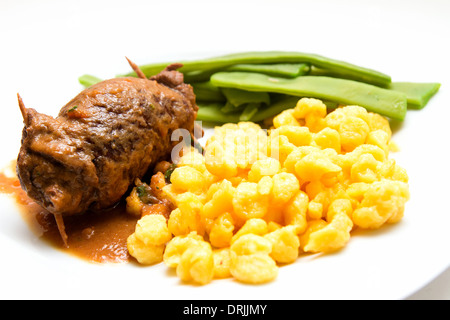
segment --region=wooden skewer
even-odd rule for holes
[[[66,248],[68,248],[68,241],[67,243],[68,238],[67,234],[65,231],[65,227],[62,215],[58,214],[54,214],[54,215],[57,225],[59,232]]]
[[[136,64],[126,57],[125,57],[133,70],[135,71],[139,78],[146,79],[148,78],[145,75]]]
[[[67,243],[68,238],[67,234],[65,231],[65,227],[63,219],[61,215],[59,214],[54,214],[58,229],[62,239],[65,247],[67,248],[68,246],[68,241]],[[18,100],[19,106],[25,125],[28,125],[28,115],[27,110],[19,93],[17,93]]]
[[[23,119],[26,126],[28,123],[28,117],[27,110],[19,93],[17,93],[18,101],[20,110],[22,114]]]

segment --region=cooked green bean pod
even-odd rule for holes
[[[259,122],[277,115],[283,111],[287,109],[294,108],[300,98],[296,96],[286,96],[281,98],[274,102],[268,107],[259,109],[257,113],[251,118],[251,121]]]
[[[374,112],[384,115],[393,119],[403,120],[406,114],[407,106],[406,95],[402,93],[351,80],[340,79],[328,77],[310,76],[302,76],[292,79],[270,77],[265,75],[255,73],[233,72],[220,72],[214,74],[211,78],[212,84],[221,87],[235,88],[243,90],[254,91],[274,92],[304,97],[311,97],[338,102],[343,104],[358,105],[364,107],[368,110]]]
[[[97,83],[102,81],[103,80],[99,78],[92,75],[86,74],[81,76],[78,79],[80,84],[87,88]]]
[[[240,121],[251,121],[251,120],[258,111],[258,110],[261,106],[261,103],[250,103],[246,104],[244,109],[241,114],[239,118]]]
[[[241,105],[237,107],[228,101],[226,101],[224,106],[220,109],[220,111],[227,114],[230,113],[242,112],[242,111],[245,107],[245,105]],[[199,103],[202,104],[202,102]]]
[[[224,116],[223,110],[224,106],[219,103],[197,102],[199,109],[197,117],[197,120],[219,123],[246,121],[260,122],[266,119],[272,118],[287,109],[294,108],[299,100],[297,96],[282,95],[268,106],[260,106],[254,114],[249,118],[241,115],[243,113],[236,113],[235,109],[232,105],[234,113],[229,112]],[[335,109],[338,105],[337,103],[328,101],[323,101],[328,109]],[[242,120],[243,118],[248,120]]]
[[[405,82],[391,82],[386,88],[388,89],[405,93],[407,97],[408,109],[423,109],[426,105],[432,96],[437,93],[440,87],[440,83],[427,83]],[[308,75],[333,77],[349,79],[350,80],[356,80],[348,76],[344,77],[337,73],[315,67],[311,67],[311,69]]]
[[[210,81],[205,82],[191,83],[192,86],[197,100],[208,101],[212,101],[219,102],[226,101],[225,97],[219,88],[213,85],[212,85]]]
[[[226,98],[228,102],[237,107],[243,104],[252,103],[263,103],[267,105],[270,104],[270,95],[266,92],[247,91],[234,88],[221,88],[222,93]]]
[[[281,63],[277,64],[237,64],[227,68],[223,71],[231,71],[252,72],[261,73],[272,76],[278,76],[282,77],[293,78],[299,76],[308,74],[310,70],[309,64],[303,63]]]
[[[289,63],[307,63],[332,72],[342,75],[342,77],[350,77],[356,80],[382,86],[386,86],[390,84],[391,80],[390,76],[380,72],[345,62],[313,54],[298,52],[274,51],[262,51],[260,52],[250,52],[236,53],[204,59],[187,61],[179,61],[184,65],[178,70],[186,74],[193,72],[201,72],[207,70],[223,70],[231,66],[238,64],[266,64]],[[170,62],[156,63],[139,66],[146,76],[151,76],[157,74],[167,66]],[[129,75],[135,75],[135,73],[130,73]]]
[[[394,82],[390,84],[389,89],[400,92],[406,94],[409,109],[423,109],[430,99],[436,94],[440,87],[440,83],[424,83],[402,82]]]
[[[225,68],[211,69],[190,71],[184,72],[184,78],[185,82],[191,83],[196,82],[201,82],[208,81],[211,75],[217,72],[222,71],[241,71],[256,72],[265,74],[273,76],[278,76],[291,78],[299,76],[308,74],[310,71],[310,65],[305,63],[282,63],[278,64],[241,64],[233,65],[229,67]]]
[[[391,77],[383,73],[346,62],[328,58],[320,55],[298,52],[276,51],[262,51],[258,52],[242,52],[196,60],[176,61],[184,65],[177,70],[183,72],[185,82],[192,84],[199,108],[197,119],[205,121],[226,122],[251,121],[258,122],[271,117],[286,109],[294,106],[300,97],[314,97],[322,100],[333,108],[340,104],[347,105],[360,105],[370,111],[398,120],[403,120],[407,109],[422,109],[440,88],[440,83],[391,82]],[[148,78],[157,74],[172,62],[146,64],[139,67]],[[94,76],[84,75],[78,79],[86,88],[102,80]],[[134,72],[119,76],[137,76]]]
[[[227,122],[235,123],[239,122],[240,113],[224,113],[220,110],[224,107],[224,104],[219,102],[204,102],[198,101],[197,104],[199,108],[197,115],[197,120],[216,123],[229,123]]]

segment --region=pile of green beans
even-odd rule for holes
[[[346,62],[308,53],[277,51],[265,51],[261,52],[245,52],[213,57],[199,60],[181,61],[183,66],[179,69],[184,75],[185,81],[193,86],[199,108],[197,120],[219,123],[247,121],[259,122],[272,117],[288,108],[293,108],[300,97],[310,97],[324,100],[326,104],[335,107],[339,105],[358,105],[392,119],[404,120],[408,109],[422,109],[440,88],[440,83],[391,82],[391,77],[383,73]],[[141,65],[139,67],[147,77],[157,74],[172,62]],[[89,86],[101,80],[87,74],[78,79],[85,86]],[[137,76],[134,72],[120,76]]]

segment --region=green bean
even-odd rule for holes
[[[242,121],[252,121],[253,117],[256,115],[261,104],[255,103],[251,103],[244,105],[245,107],[241,113],[234,112],[232,113],[225,113],[222,111],[224,107],[222,103],[211,103],[198,101],[197,103],[199,107],[197,115],[197,120],[210,122],[217,123],[236,123]]]
[[[222,70],[228,67],[238,64],[301,63],[307,63],[333,72],[342,75],[342,77],[351,77],[357,80],[381,86],[388,86],[392,79],[387,75],[380,72],[345,62],[313,54],[297,52],[275,51],[264,51],[262,52],[249,52],[237,53],[198,60],[184,61],[178,61],[184,65],[179,70],[185,74],[195,71],[197,72],[207,70]],[[139,68],[148,76],[157,74],[171,63],[168,62],[143,65]],[[133,72],[127,75],[135,75]]]
[[[308,74],[310,70],[309,64],[303,63],[280,63],[278,64],[237,64],[227,68],[223,71],[233,71],[252,72],[261,73],[272,76],[276,76],[292,78],[299,76]]]
[[[91,86],[97,83],[102,81],[103,80],[99,78],[92,75],[86,74],[84,75],[83,75],[78,78],[79,83],[86,87],[86,88]]]
[[[229,123],[227,122],[235,123],[239,122],[240,113],[230,113],[226,114],[221,112],[221,108],[223,108],[223,103],[214,102],[216,103],[210,102],[212,103],[198,101],[197,104],[199,108],[197,115],[197,120],[215,123]]]
[[[184,81],[187,83],[204,82],[209,81],[211,75],[216,72],[222,71],[222,69],[211,69],[209,70],[199,70],[184,72]],[[134,76],[134,74],[133,73],[129,74]]]
[[[199,101],[198,103],[199,107],[199,111],[197,116],[197,120],[219,123],[245,121],[241,119],[242,114],[236,113],[229,114],[224,117],[223,110],[225,107],[219,103],[211,103]],[[257,111],[248,121],[259,122],[277,115],[287,109],[294,108],[300,97],[287,95],[280,95],[270,106],[260,107]],[[328,109],[334,109],[339,105],[335,102],[327,101],[323,101]],[[235,112],[236,112],[236,107],[231,106]]]
[[[266,92],[261,92],[249,91],[232,88],[222,88],[222,93],[231,104],[237,107],[243,104],[252,103],[261,103],[270,104],[270,95]]]
[[[210,81],[205,81],[207,82],[191,83],[197,100],[221,102],[226,100],[225,96],[224,96],[219,88],[213,85],[212,85]]]
[[[407,97],[408,107],[410,109],[423,109],[431,98],[436,94],[440,87],[440,83],[424,83],[402,82],[394,82],[390,84],[389,89],[405,93]]]
[[[283,111],[287,109],[294,108],[300,98],[296,96],[285,96],[272,103],[269,107],[259,109],[257,113],[250,120],[254,122],[259,122],[277,115]]]
[[[234,65],[228,68],[201,70],[192,71],[184,73],[184,82],[192,84],[199,83],[208,82],[212,74],[221,71],[245,71],[256,72],[265,74],[273,76],[279,76],[291,78],[302,75],[308,74],[310,70],[310,65],[303,63],[294,63],[290,64],[242,64]]]
[[[340,78],[350,80],[359,81],[359,78],[354,76],[355,75],[339,73],[339,71],[331,70],[324,69],[313,66],[311,66],[310,71],[307,75],[314,76],[324,76],[329,77]],[[381,85],[381,87],[385,87],[385,88],[389,86],[389,83],[386,87],[386,85]]]
[[[440,87],[440,83],[425,83],[403,82],[392,82],[385,88],[389,88],[388,89],[405,93],[407,97],[407,109],[423,109],[434,94],[436,94]],[[345,77],[339,74],[315,67],[311,67],[309,75],[335,77],[356,80],[350,77],[349,76]]]
[[[294,77],[308,74],[310,70],[309,64],[303,63],[287,63],[283,64],[241,64],[233,65],[227,68],[201,70],[189,71],[184,73],[184,79],[187,83],[208,81],[211,75],[217,72],[222,71],[243,71],[256,72],[265,74],[273,76],[279,76],[291,78]]]
[[[224,113],[231,113],[242,112],[245,107],[245,104],[241,105],[237,107],[232,104],[231,102],[227,101],[226,101],[224,106],[219,110]],[[201,101],[200,103],[202,103]]]
[[[250,121],[257,112],[261,105],[261,103],[250,103],[246,104],[244,109],[241,114],[239,118],[240,121]]]
[[[274,92],[305,97],[311,97],[338,102],[343,104],[358,105],[364,107],[368,110],[374,112],[384,115],[393,119],[403,120],[406,114],[407,106],[406,95],[402,93],[351,80],[340,79],[328,77],[312,76],[301,76],[293,79],[277,78],[255,73],[233,72],[220,72],[214,74],[211,78],[212,84],[221,87],[225,87],[234,88],[251,91],[257,91]]]
[[[282,95],[275,100],[271,105],[263,108],[260,108],[256,114],[251,118],[251,121],[258,122],[268,119],[279,114],[283,111],[287,109],[295,108],[296,105],[300,98],[298,96]],[[339,104],[335,102],[329,101],[324,100],[323,102],[327,107],[327,109],[336,109]]]

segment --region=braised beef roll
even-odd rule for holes
[[[24,119],[24,127],[20,150],[17,161],[17,172],[22,187],[29,196],[50,212],[59,215],[73,215],[82,213],[90,209],[101,209],[110,207],[117,203],[137,178],[142,178],[149,169],[159,161],[169,156],[173,146],[179,142],[171,140],[171,134],[177,129],[185,129],[192,133],[198,108],[195,101],[195,96],[191,86],[183,82],[183,74],[175,70],[182,65],[175,64],[169,66],[159,74],[149,79],[129,77],[106,80],[84,90],[63,107],[56,118],[40,113],[33,109],[24,107],[19,98]]]

